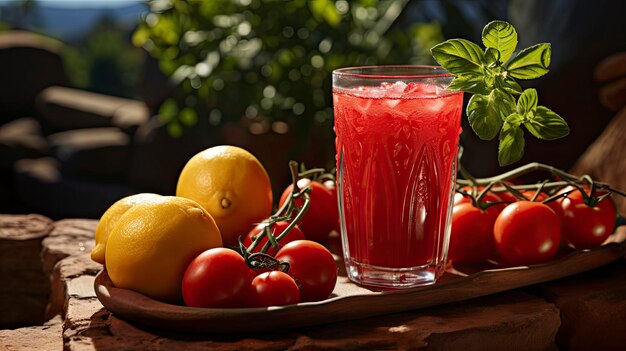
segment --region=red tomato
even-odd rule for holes
[[[308,240],[299,240],[287,244],[277,253],[276,258],[281,261],[289,263],[290,267],[287,273],[294,278],[300,289],[300,301],[319,301],[328,298],[334,289],[337,278],[337,268],[332,254],[323,246],[318,243]]]
[[[263,273],[255,277],[252,282],[252,296],[251,300],[254,307],[277,306],[296,304],[300,302],[300,295],[298,287],[292,277],[285,273],[280,271],[273,271]]]
[[[561,231],[559,220],[554,211],[547,206],[537,202],[519,201],[507,206],[498,216],[494,225],[494,235],[496,248],[504,262],[510,265],[531,265],[545,262],[553,258],[557,251],[560,243]]]
[[[536,193],[538,191],[534,190],[521,190],[520,193],[529,200],[531,200]],[[548,198],[548,196],[546,193],[542,192],[540,192],[535,200],[535,202],[541,202]]]
[[[499,195],[491,192],[487,192],[482,199],[482,203],[503,202]],[[463,203],[471,203],[471,197],[465,196],[460,193],[455,193],[453,204],[455,205],[459,205]],[[503,204],[501,205],[496,205],[489,207],[495,209],[499,212],[507,205]],[[462,189],[471,195],[473,191],[471,186],[466,186]],[[476,198],[485,187],[481,185],[478,189],[478,194],[473,194]]]
[[[499,212],[496,208],[490,207],[486,211],[482,211],[470,203],[463,203],[453,207],[452,218],[452,223],[448,257],[450,261],[476,263],[484,261],[492,257],[495,250],[494,243],[493,227]]]
[[[497,195],[491,192],[487,192],[481,201],[485,203],[496,202],[502,202],[501,198]],[[455,193],[454,200],[454,205],[465,203],[471,203],[471,198],[460,193]],[[467,186],[462,189],[466,192],[472,194],[472,188]],[[479,187],[479,194],[485,187]],[[473,196],[478,196],[478,193]]]
[[[203,252],[192,261],[185,272],[182,283],[182,293],[185,304],[192,307],[221,308],[246,307],[249,303],[253,276],[244,259],[240,254],[233,250],[225,248],[215,248]]]
[[[333,229],[340,233],[340,223],[339,218],[338,203],[337,190],[335,181],[331,180],[325,180],[323,184],[326,188],[331,194],[334,199],[335,199],[333,211],[336,211],[338,215],[337,216],[336,226]]]
[[[519,199],[513,194],[507,191],[504,191],[500,192],[496,192],[496,193],[501,199],[501,201],[511,203],[519,201]]]
[[[325,186],[318,182],[303,178],[298,181],[298,187],[302,189],[310,184],[312,188],[310,195],[311,202],[308,210],[301,221],[298,225],[307,239],[321,242],[325,241],[331,231],[337,227],[338,220],[337,199]],[[291,194],[294,185],[290,185],[283,193],[279,203],[279,207],[285,203]],[[300,206],[303,204],[303,199],[297,199],[296,204]]]
[[[304,235],[297,225],[295,225],[286,236],[279,241],[279,249],[288,243],[292,241],[305,239]],[[261,233],[267,225],[267,223],[259,223],[254,229],[249,232],[243,242],[246,247],[249,247],[252,243],[255,237]],[[288,226],[290,222],[282,221],[274,223],[271,229],[272,234],[276,237],[283,233]],[[251,252],[258,253],[268,240],[265,236],[261,241]],[[278,250],[276,250],[270,245],[266,253],[269,255],[274,256]]]
[[[565,241],[577,249],[582,249],[591,248],[602,244],[615,229],[616,215],[616,209],[614,203],[610,198],[606,198],[599,203],[593,208],[586,205],[581,192],[576,190],[561,200],[563,232]]]

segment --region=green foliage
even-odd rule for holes
[[[505,62],[511,57],[514,52],[518,42],[517,32],[511,24],[501,21],[492,21],[484,27],[482,34],[482,41],[485,47],[495,49],[500,55],[499,59],[504,62]]]
[[[134,34],[133,43],[142,47],[159,60],[161,68],[179,87],[176,97],[165,103],[159,113],[167,122],[187,126],[197,119],[208,118],[211,124],[216,125],[229,121],[238,121],[243,117],[273,121],[286,121],[301,137],[313,127],[323,127],[329,136],[332,118],[331,73],[336,68],[360,65],[433,63],[428,48],[442,40],[439,24],[417,24],[410,28],[398,28],[394,24],[408,0],[382,0],[335,1],[327,0],[264,0],[156,1],[149,2],[151,9]],[[182,121],[184,108],[196,110],[194,118],[187,117]]]
[[[490,140],[499,134],[498,161],[503,166],[518,161],[523,155],[525,141],[521,124],[535,137],[546,140],[553,140],[569,135],[569,128],[566,122],[556,113],[544,106],[538,106],[538,96],[535,89],[523,89],[514,79],[532,79],[541,77],[549,71],[551,52],[551,44],[541,43],[522,50],[514,56],[518,41],[517,32],[511,24],[503,21],[492,21],[485,26],[482,33],[482,41],[486,48],[484,52],[478,45],[463,39],[451,39],[435,46],[430,50],[438,63],[456,76],[448,88],[474,94],[468,103],[467,112],[470,125],[476,134],[483,140]]]
[[[523,50],[505,66],[512,77],[520,79],[532,79],[541,77],[547,73],[551,58],[551,44],[544,43],[535,45]]]
[[[104,17],[95,27],[73,46],[66,46],[62,54],[65,68],[73,85],[77,87],[105,94],[127,97],[133,97],[138,79],[141,65],[143,60],[142,52],[128,43],[127,30],[120,26],[110,18]]]
[[[477,94],[472,97],[469,102],[466,111],[470,125],[477,135],[484,140],[490,140],[497,136],[502,126],[504,120],[508,115],[514,111],[515,103],[514,98],[500,89],[493,89],[489,95],[485,95]]]

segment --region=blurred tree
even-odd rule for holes
[[[37,0],[21,0],[17,1],[9,1],[3,5],[0,11],[0,22],[9,23],[15,29],[22,29],[20,30],[30,29],[34,27],[39,27],[42,23],[42,19],[39,12]]]
[[[251,133],[261,134],[277,125],[295,132],[301,148],[307,147],[308,137],[313,128],[321,129],[328,138],[332,137],[332,120],[331,73],[333,69],[346,66],[392,64],[428,64],[433,62],[429,51],[430,47],[443,40],[438,23],[416,23],[404,21],[407,25],[398,25],[409,0],[310,0],[221,0],[203,1],[181,0],[154,0],[149,2],[150,10],[133,36],[134,44],[142,47],[159,60],[161,68],[179,88],[175,97],[165,102],[160,111],[161,117],[169,123],[170,133],[175,136],[180,135],[184,127],[194,125],[199,118],[208,118],[210,123],[216,126],[229,121],[238,121],[243,118],[262,120]],[[329,138],[325,145],[333,145]]]
[[[89,32],[71,46],[67,46],[63,54],[67,72],[73,84],[77,87],[105,94],[126,97],[134,97],[143,59],[143,54],[140,50],[133,47],[129,39],[128,30],[109,16],[105,15],[93,27]]]

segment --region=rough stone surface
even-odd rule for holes
[[[0,312],[0,328],[24,326],[36,324],[41,324],[44,320],[45,308],[49,295],[49,281],[43,271],[40,258],[40,254],[42,246],[42,241],[50,232],[52,225],[52,221],[45,217],[37,215],[0,215]]]
[[[540,295],[556,305],[561,312],[562,326],[557,335],[557,343],[561,348],[571,350],[614,350],[625,349],[624,335],[626,335],[626,260],[622,259],[612,264],[580,275],[540,285],[537,289]]]
[[[415,312],[408,312],[307,329],[302,331],[292,348],[302,350],[374,350],[383,349],[416,350],[555,350],[554,337],[560,325],[559,312],[554,306],[536,297],[518,291],[514,291],[450,305],[446,307],[431,308]]]
[[[52,272],[55,264],[65,257],[89,253],[94,246],[94,235],[98,222],[97,220],[85,219],[66,219],[55,222],[52,230],[47,238],[43,242],[42,258],[44,270],[49,276]]]
[[[42,243],[43,248],[41,253],[43,269],[47,276],[51,278],[51,292],[45,315],[49,317],[63,312],[65,300],[65,288],[64,283],[61,279],[60,267],[54,267],[58,262],[69,256],[78,256],[90,252],[94,245],[94,235],[97,224],[97,220],[73,219],[68,219],[55,222],[52,230],[50,234]],[[66,271],[73,268],[65,265],[63,274],[76,276],[80,273]],[[92,272],[97,272],[100,268],[99,264]],[[83,267],[80,264],[77,268],[82,272]]]
[[[62,320],[61,316],[57,316],[40,326],[27,327],[10,330],[0,330],[0,351],[7,351],[54,350],[61,350],[63,347],[63,343],[60,337],[62,330]]]
[[[101,265],[92,261],[88,253],[78,254],[61,260],[55,267],[53,278],[53,302],[50,309],[58,309],[58,305],[61,305],[64,318],[62,335],[67,349],[69,340],[76,339],[81,339],[84,333],[90,334],[105,326],[107,312],[96,298],[93,286],[93,281],[96,274],[102,269]]]
[[[101,264],[91,261],[88,253],[76,256],[71,256],[62,260],[55,267],[52,275],[51,294],[46,313],[49,315],[53,315],[58,312],[62,313],[67,317],[68,310],[71,306],[68,303],[68,297],[75,297],[80,299],[97,300],[93,291],[93,278],[102,268]]]

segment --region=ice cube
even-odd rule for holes
[[[445,104],[445,99],[443,98],[432,98],[434,99],[430,99],[425,103],[423,104],[422,109],[430,113],[437,113],[442,110]]]
[[[389,98],[384,100],[386,105],[391,108],[393,108],[397,106],[400,102],[401,100],[398,98],[393,98],[389,99]]]
[[[359,99],[355,105],[356,108],[358,112],[362,114],[366,114],[372,104],[373,99]]]
[[[385,91],[386,92],[385,97],[390,98],[398,98],[398,99],[402,97],[402,95],[407,87],[407,84],[401,81],[397,81],[390,85],[387,85],[390,83],[383,83],[381,84],[381,88],[386,88]]]
[[[354,92],[356,96],[367,98],[380,98],[384,96],[384,90],[379,87],[373,86],[360,86],[356,88]]]
[[[436,81],[427,80],[423,82],[413,82],[409,83],[404,91],[405,96],[417,97],[426,98],[439,96],[443,93],[447,86],[441,84]]]

